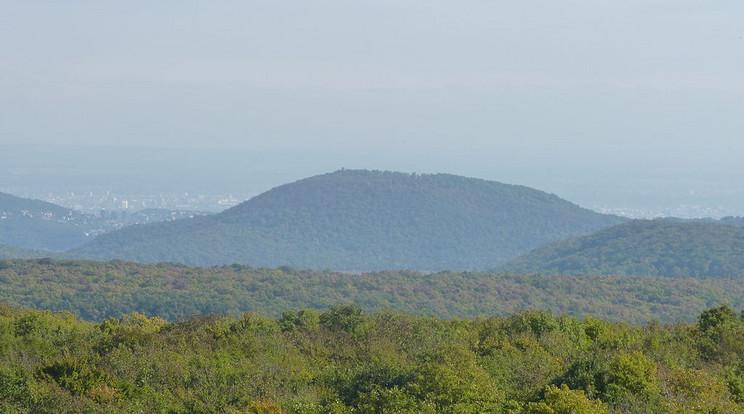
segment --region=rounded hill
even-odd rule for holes
[[[62,251],[81,244],[87,240],[86,229],[80,226],[86,219],[83,214],[48,202],[23,198],[0,192],[0,243],[30,249],[43,249],[57,251]]]
[[[503,265],[501,270],[518,273],[618,275],[717,277],[744,277],[744,227],[727,225],[727,221],[715,222],[657,220],[636,220],[605,229],[589,235],[553,243],[538,248]]]
[[[170,261],[198,265],[246,263],[258,266],[290,265],[294,267],[356,271],[395,268],[423,270],[481,270],[488,269],[544,243],[592,232],[624,221],[619,217],[599,214],[579,207],[554,195],[526,187],[444,174],[414,174],[359,170],[341,170],[277,187],[217,215],[127,228],[101,236],[78,249],[74,253],[98,259],[121,259],[145,262]]]

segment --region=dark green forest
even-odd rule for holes
[[[741,218],[725,218],[720,221],[708,222],[665,220],[635,220],[602,230],[590,235],[557,242],[543,246],[503,265],[500,270],[519,273],[616,275],[643,275],[677,277],[681,276],[702,277],[744,277],[744,227],[740,226]]]
[[[633,325],[526,310],[506,316],[469,319],[444,319],[386,311],[367,314],[355,305],[333,306],[321,312],[309,309],[286,311],[277,319],[250,312],[232,316],[193,316],[170,321],[134,313],[96,323],[81,321],[70,313],[26,309],[0,304],[0,411],[44,413],[318,413],[497,413],[532,414],[675,413],[744,413],[744,320],[738,312],[725,305],[705,310],[691,323]]]
[[[740,279],[580,276],[552,276],[470,272],[443,272],[428,274],[410,271],[385,271],[357,274],[323,271],[296,270],[288,267],[261,268],[239,265],[198,268],[175,264],[140,264],[117,261],[103,262],[40,259],[36,260],[0,260],[0,301],[34,308],[71,311],[87,320],[96,321],[133,312],[174,320],[183,315],[194,314],[256,312],[275,317],[287,310],[304,308],[322,310],[336,304],[357,304],[369,312],[388,308],[412,314],[465,318],[506,314],[525,309],[541,309],[581,317],[588,315],[609,320],[640,324],[657,320],[662,322],[693,321],[702,310],[723,303],[744,308],[744,285]]]
[[[167,261],[203,266],[238,263],[246,263],[256,266],[289,266],[303,268],[355,271],[391,269],[413,269],[422,271],[451,270],[486,270],[545,243],[589,233],[625,221],[620,217],[600,214],[580,207],[556,196],[526,187],[444,174],[421,175],[376,171],[342,170],[333,173],[312,177],[275,188],[214,216],[129,227],[100,236],[72,252],[80,256],[100,260],[120,259],[148,263]]]

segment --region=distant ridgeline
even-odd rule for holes
[[[744,284],[741,279],[719,278],[697,279],[693,278],[586,276],[557,276],[498,274],[471,272],[443,272],[428,274],[410,271],[385,271],[357,274],[323,271],[297,270],[285,266],[275,269],[236,265],[202,268],[173,264],[140,264],[117,261],[104,262],[41,259],[37,260],[0,260],[0,302],[44,309],[71,311],[88,320],[98,320],[138,312],[175,321],[185,315],[252,311],[274,316],[296,309],[324,309],[337,304],[356,304],[369,311],[388,308],[419,315],[435,315],[445,318],[468,318],[499,315],[525,309],[540,309],[582,317],[586,315],[631,323],[693,321],[704,308],[724,303],[737,308],[744,308]]]
[[[503,265],[500,270],[521,273],[568,274],[678,276],[707,277],[744,277],[744,229],[741,218],[728,217],[719,221],[683,221],[675,219],[653,220],[635,220],[602,230],[586,236],[556,242],[538,248]]]
[[[63,253],[59,253],[46,250],[40,250],[30,249],[4,244],[0,244],[0,259],[18,259],[51,258],[62,258],[66,257]]]
[[[92,218],[84,214],[50,203],[17,197],[4,193],[0,193],[0,243],[31,249],[44,249],[58,251],[66,250],[87,241],[85,226]]]
[[[422,175],[374,171],[343,170],[313,177],[275,188],[235,207],[213,216],[130,227],[100,236],[72,252],[78,255],[102,260],[119,259],[141,262],[179,262],[198,266],[240,263],[262,266],[287,265],[300,268],[331,269],[354,271],[387,269],[446,270],[487,270],[545,243],[585,234],[623,222],[624,218],[600,214],[577,206],[556,196],[527,187],[444,174]]]

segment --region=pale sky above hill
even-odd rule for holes
[[[547,171],[543,174],[640,175],[683,174],[739,183],[744,176],[744,27],[744,2],[730,0],[510,1],[459,0],[266,1],[28,1],[0,0],[0,143],[17,143],[198,148],[235,148],[258,151],[309,151],[322,162],[324,153],[334,153],[326,172],[340,167],[336,160],[347,155],[352,167],[409,165],[408,172],[423,169],[499,178],[498,165]]]

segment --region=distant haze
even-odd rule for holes
[[[417,0],[362,2],[336,1],[220,1],[100,2],[92,1],[36,2],[4,0],[0,26],[0,190],[23,196],[52,191],[88,191],[139,186],[144,191],[215,191],[246,197],[283,183],[345,167],[420,172],[444,172],[526,185],[548,191],[587,207],[638,216],[668,215],[695,216],[744,215],[744,56],[744,3],[732,1],[534,1],[508,2]]]

